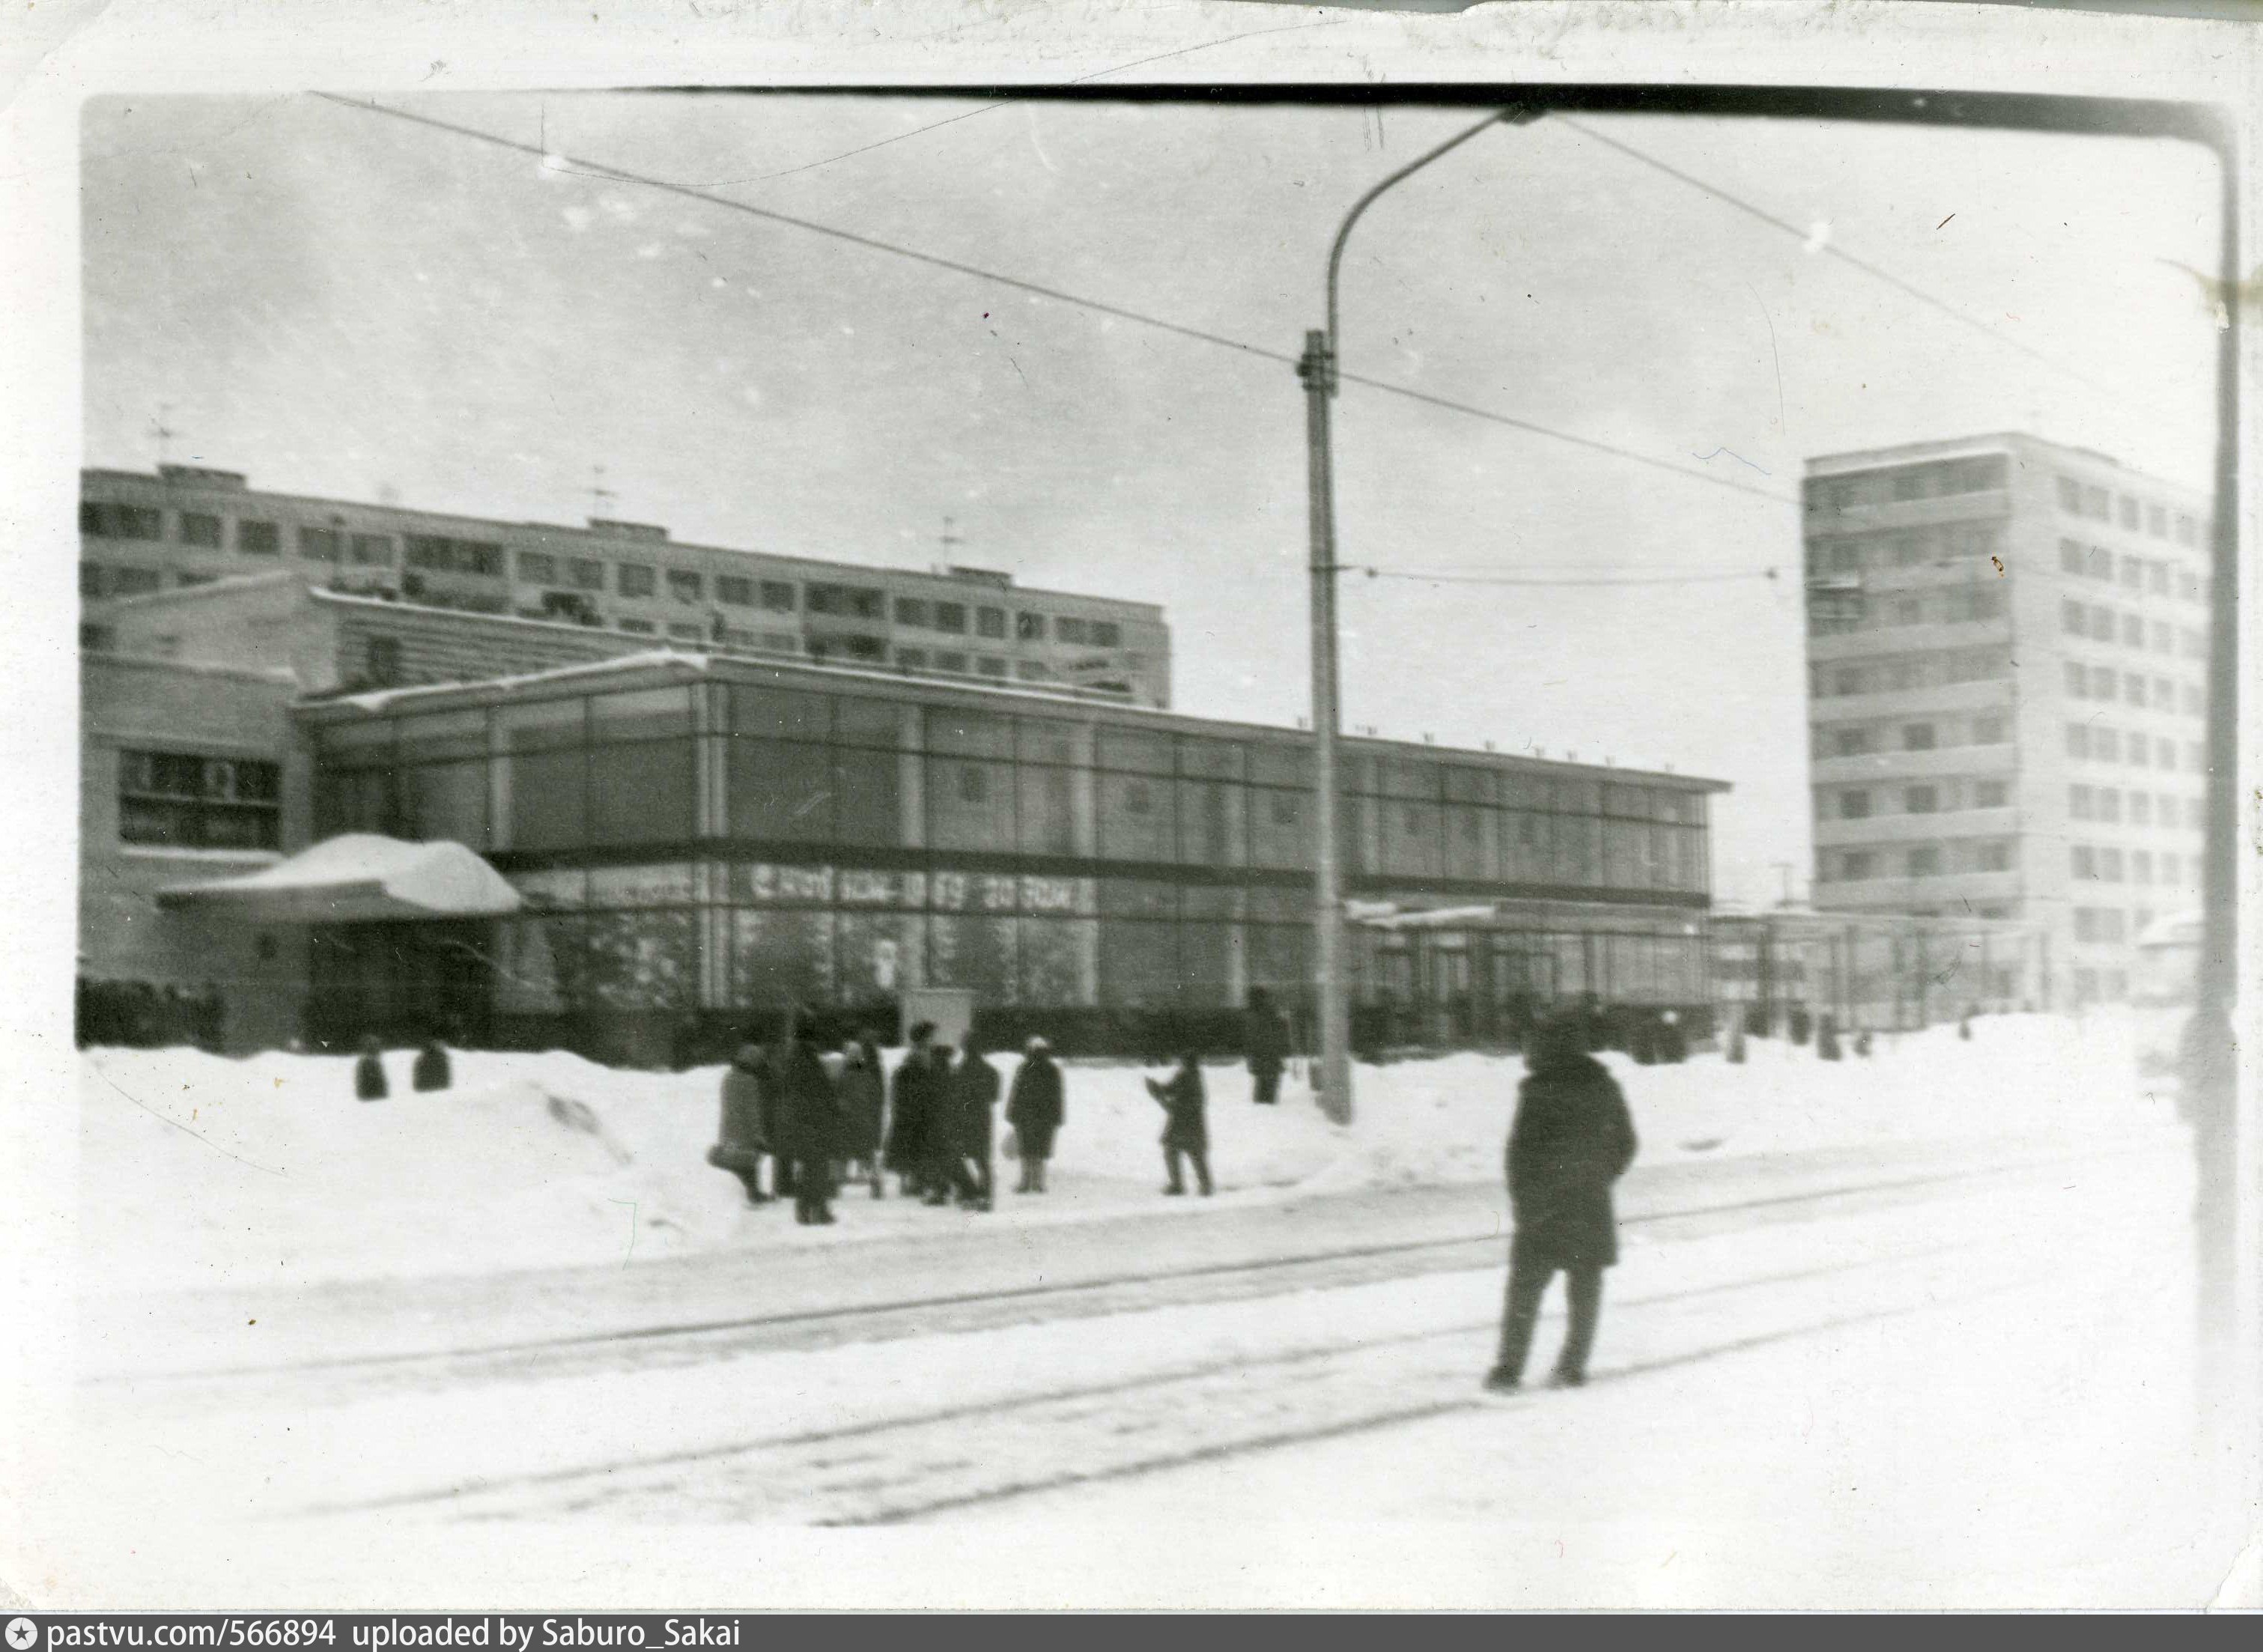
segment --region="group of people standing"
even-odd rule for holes
[[[830,1224],[833,1191],[845,1180],[864,1180],[876,1199],[886,1196],[886,1176],[897,1175],[901,1193],[931,1205],[989,1211],[994,1193],[995,1114],[1003,1085],[998,1069],[970,1036],[959,1051],[936,1041],[931,1022],[914,1025],[906,1055],[889,1081],[874,1032],[863,1029],[837,1055],[820,1050],[814,1021],[797,1017],[786,1043],[774,1050],[751,1040],[738,1050],[724,1076],[719,1136],[708,1162],[739,1177],[750,1206],[792,1197],[799,1223]],[[1043,1038],[1030,1040],[1005,1106],[1022,1171],[1016,1192],[1045,1192],[1045,1168],[1066,1113],[1061,1071]],[[771,1163],[770,1189],[763,1187],[763,1160]]]

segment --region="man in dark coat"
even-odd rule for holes
[[[760,1165],[768,1145],[763,1133],[763,1104],[760,1074],[763,1052],[751,1039],[739,1047],[722,1078],[718,1141],[706,1156],[709,1163],[736,1176],[743,1187],[748,1206],[768,1203],[770,1197],[761,1190]]]
[[[935,1029],[931,1022],[922,1021],[911,1027],[907,1051],[893,1076],[884,1155],[885,1166],[899,1174],[905,1197],[921,1197],[924,1192],[929,1151],[927,1136],[933,1109],[934,1073],[929,1043]]]
[[[1248,1066],[1254,1080],[1254,1101],[1265,1105],[1276,1105],[1289,1040],[1287,1025],[1265,989],[1257,987],[1249,993],[1245,1040]]]
[[[782,1162],[792,1163],[797,1221],[804,1224],[831,1224],[831,1163],[842,1130],[835,1090],[817,1049],[814,1023],[806,1019],[796,1024],[792,1043],[773,1069],[777,1138],[773,1146]]]
[[[884,1198],[882,1160],[885,1114],[885,1084],[881,1056],[874,1034],[869,1028],[861,1030],[844,1052],[844,1065],[837,1084],[843,1118],[843,1135],[840,1148],[840,1158],[869,1176],[872,1198]]]
[[[1176,1196],[1185,1193],[1182,1166],[1182,1156],[1192,1162],[1202,1196],[1211,1196],[1213,1190],[1207,1158],[1206,1098],[1197,1056],[1190,1050],[1181,1057],[1178,1069],[1166,1083],[1148,1079],[1146,1088],[1165,1110],[1168,1122],[1160,1138],[1168,1177],[1164,1194]]]
[[[958,1154],[962,1169],[970,1172],[974,1190],[972,1198],[961,1200],[981,1211],[992,1209],[994,1189],[994,1110],[1001,1096],[1001,1082],[997,1068],[987,1060],[970,1031],[952,1077],[952,1095]]]
[[[1582,1047],[1584,1029],[1578,1020],[1564,1018],[1544,1024],[1536,1035],[1507,1148],[1507,1174],[1515,1225],[1498,1358],[1485,1383],[1494,1391],[1512,1391],[1520,1385],[1543,1295],[1557,1270],[1566,1272],[1571,1322],[1554,1373],[1559,1387],[1582,1384],[1599,1317],[1602,1271],[1617,1260],[1611,1186],[1633,1161],[1638,1142],[1624,1098],[1608,1071]]]
[[[1052,1056],[1049,1045],[1041,1036],[1030,1039],[1024,1059],[1016,1074],[1007,1104],[1007,1118],[1015,1133],[1022,1171],[1017,1192],[1045,1192],[1045,1171],[1058,1132],[1065,1118],[1064,1089],[1061,1070]]]
[[[925,1205],[939,1206],[956,1201],[968,1208],[980,1207],[980,1187],[968,1168],[965,1135],[953,1047],[944,1043],[929,1047],[924,1065],[929,1074],[923,1105],[928,1112],[922,1133],[926,1161],[923,1174]]]

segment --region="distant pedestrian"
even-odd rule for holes
[[[1177,1069],[1168,1082],[1146,1081],[1150,1093],[1166,1109],[1167,1123],[1160,1138],[1168,1177],[1164,1194],[1176,1196],[1185,1193],[1182,1159],[1191,1161],[1202,1196],[1211,1196],[1213,1189],[1207,1156],[1206,1098],[1197,1056],[1191,1049],[1180,1057]]]
[[[929,1112],[922,1136],[926,1157],[924,1204],[941,1207],[955,1201],[966,1208],[980,1207],[980,1187],[969,1170],[954,1048],[947,1044],[931,1045],[926,1062],[930,1075],[925,1098]]]
[[[1818,1059],[1835,1062],[1842,1058],[1835,1018],[1826,1013],[1820,1017],[1816,1027],[1816,1049]]]
[[[1858,1058],[1868,1059],[1872,1054],[1872,1033],[1868,1028],[1859,1031],[1854,1041],[1854,1053]]]
[[[992,1209],[994,1192],[995,1109],[1001,1094],[1001,1080],[996,1067],[987,1059],[972,1033],[969,1032],[954,1073],[951,1094],[958,1151],[962,1166],[970,1173],[974,1190],[972,1199],[961,1199],[978,1210]]]
[[[413,1064],[411,1078],[413,1090],[422,1092],[447,1090],[451,1087],[452,1076],[450,1058],[446,1049],[436,1034],[428,1037],[421,1047]]]
[[[885,1106],[885,1085],[880,1052],[871,1030],[862,1029],[844,1051],[844,1065],[837,1085],[842,1117],[842,1159],[852,1170],[868,1177],[872,1198],[884,1198],[882,1163]]]
[[[1788,1030],[1790,1041],[1795,1047],[1804,1047],[1808,1042],[1812,1025],[1810,1012],[1804,1005],[1796,1005],[1790,1010],[1788,1019]]]
[[[355,1072],[356,1092],[358,1098],[365,1102],[387,1098],[389,1093],[379,1040],[372,1035],[364,1038]]]
[[[1064,1079],[1045,1038],[1032,1037],[1011,1086],[1006,1109],[1007,1118],[1014,1131],[1022,1169],[1017,1193],[1045,1192],[1045,1165],[1052,1152],[1055,1137],[1065,1119]]]
[[[892,1080],[883,1164],[900,1177],[901,1192],[907,1197],[923,1197],[929,1163],[929,1147],[926,1138],[932,1112],[935,1082],[929,1044],[935,1030],[932,1022],[920,1021],[910,1029],[907,1049]]]
[[[1623,1095],[1605,1068],[1581,1047],[1582,1030],[1574,1021],[1553,1020],[1537,1029],[1507,1148],[1506,1170],[1515,1226],[1498,1357],[1485,1385],[1494,1391],[1511,1391],[1520,1386],[1542,1299],[1555,1272],[1565,1272],[1571,1322],[1553,1375],[1559,1387],[1581,1385],[1598,1324],[1603,1270],[1617,1261],[1612,1187],[1636,1156],[1637,1139]]]
[[[1260,1105],[1276,1105],[1278,1089],[1290,1042],[1286,1020],[1274,1004],[1269,992],[1262,987],[1251,989],[1248,999],[1245,1039],[1247,1063],[1253,1080],[1253,1099]]]
[[[764,1134],[762,1078],[763,1052],[751,1039],[739,1047],[724,1073],[720,1091],[720,1112],[717,1141],[707,1153],[708,1163],[737,1177],[742,1186],[748,1206],[758,1206],[770,1201],[762,1188],[761,1164],[769,1146]]]
[[[1686,1062],[1688,1055],[1688,1040],[1677,1010],[1668,1009],[1663,1013],[1659,1037],[1659,1054],[1660,1061],[1667,1064],[1681,1064]]]
[[[781,1161],[791,1163],[798,1223],[824,1225],[835,1221],[829,1207],[831,1164],[842,1131],[836,1093],[818,1051],[814,1021],[806,1018],[798,1021],[784,1056],[774,1065],[775,1113],[780,1135],[773,1145]]]

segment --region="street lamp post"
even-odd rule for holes
[[[1315,739],[1316,965],[1322,1061],[1319,1091],[1322,1108],[1338,1123],[1348,1123],[1352,1116],[1348,985],[1344,963],[1343,892],[1338,833],[1337,744],[1340,716],[1335,543],[1329,402],[1337,390],[1338,293],[1340,268],[1348,235],[1368,206],[1392,187],[1497,123],[1526,124],[1539,118],[1539,109],[1516,106],[1493,113],[1385,178],[1358,199],[1334,236],[1327,268],[1327,329],[1308,331],[1297,370],[1305,385],[1307,413],[1312,696],[1312,723]]]

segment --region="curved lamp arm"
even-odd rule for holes
[[[1534,105],[1515,105],[1497,112],[1435,148],[1373,185],[1355,203],[1336,234],[1329,255],[1327,276],[1327,339],[1331,356],[1334,354],[1338,334],[1338,289],[1341,262],[1349,232],[1369,206],[1392,187],[1495,124],[1524,125],[1538,120],[1545,111]],[[1331,395],[1336,389],[1333,371],[1327,386]]]

